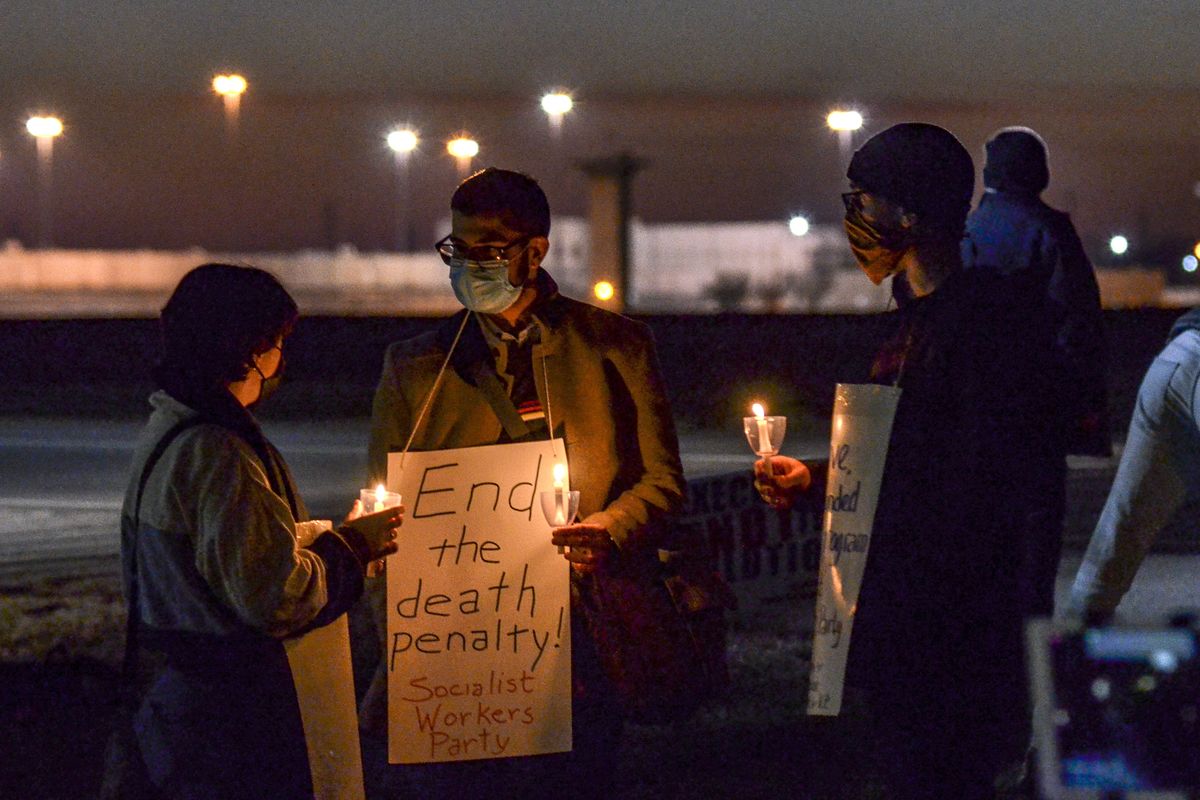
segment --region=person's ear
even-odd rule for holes
[[[528,248],[531,273],[539,267],[547,254],[549,249],[549,242],[547,237],[541,236],[535,236],[530,239]]]

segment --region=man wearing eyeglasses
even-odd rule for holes
[[[656,556],[663,520],[681,507],[685,487],[674,428],[651,334],[643,324],[561,295],[542,264],[549,250],[550,213],[545,194],[532,177],[490,167],[464,180],[451,198],[452,232],[434,246],[448,267],[454,293],[464,308],[430,333],[390,345],[374,402],[369,455],[372,483],[384,479],[389,450],[435,450],[562,437],[567,445],[572,487],[580,490],[579,523],[556,529],[552,540],[573,565],[572,578],[604,567],[608,560]],[[412,789],[410,777],[423,770],[437,784],[449,780],[452,796],[496,796],[524,782],[535,797],[555,786],[574,797],[604,797],[611,790],[622,725],[620,712],[583,623],[583,613],[572,613],[574,751],[566,756],[393,768],[388,778]],[[381,663],[363,709],[364,727],[384,726],[384,674]],[[430,789],[426,777],[416,777],[417,790]]]

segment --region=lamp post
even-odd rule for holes
[[[52,245],[52,199],[53,183],[52,164],[54,139],[63,133],[63,123],[59,118],[51,116],[33,116],[26,121],[27,132],[35,138],[38,156],[38,245],[44,249]]]
[[[836,109],[829,112],[826,118],[827,126],[838,134],[840,160],[844,163],[848,162],[851,152],[853,134],[862,128],[864,121],[862,114],[858,110],[846,109]]]
[[[396,171],[398,206],[397,222],[398,230],[397,245],[400,252],[408,252],[411,247],[409,232],[409,218],[411,205],[410,164],[412,154],[419,145],[419,137],[416,131],[409,128],[400,128],[390,131],[386,137],[387,145],[393,152]]]
[[[469,175],[472,161],[479,153],[479,144],[465,132],[447,142],[446,148],[448,153],[455,158],[458,172],[460,179],[465,178]]]
[[[248,84],[245,78],[238,74],[220,74],[213,77],[212,86],[214,91],[223,98],[227,132],[231,139],[236,136],[240,113],[240,104],[241,98],[248,88]]]

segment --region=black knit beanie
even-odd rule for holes
[[[999,130],[985,145],[986,161],[984,172],[984,186],[1003,192],[1038,195],[1048,186],[1049,178],[1046,146],[1041,137],[1031,129],[1022,127],[1012,127]]]
[[[903,123],[891,127],[871,138],[853,155],[847,173],[848,179],[863,189],[897,203],[918,215],[919,223],[927,229],[936,228],[951,236],[962,236],[974,189],[974,166],[969,153],[953,134],[939,126],[923,123]]]

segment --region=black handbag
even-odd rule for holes
[[[99,794],[100,800],[155,800],[163,796],[151,781],[133,726],[133,720],[140,704],[139,679],[139,645],[138,638],[140,611],[137,569],[137,553],[139,518],[142,495],[154,467],[174,439],[186,429],[202,422],[198,416],[176,423],[160,440],[145,463],[139,482],[132,519],[123,520],[123,525],[131,525],[130,552],[130,584],[124,654],[118,695],[119,701],[113,729],[105,748],[103,776]]]

